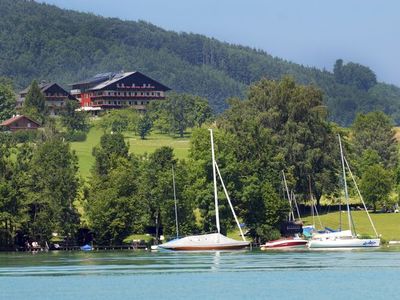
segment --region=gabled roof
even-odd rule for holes
[[[127,72],[115,74],[114,77],[110,78],[110,79],[100,83],[97,85],[89,89],[90,90],[94,91],[95,90],[99,90],[103,89],[108,86],[118,82],[124,79],[133,75],[137,75],[143,77],[147,78],[145,79],[156,84],[166,91],[171,89],[168,87],[145,75],[144,74],[137,71],[133,71],[135,72]]]
[[[103,88],[114,83],[118,82],[118,81],[127,77],[135,73],[136,72],[126,72],[124,73],[120,73],[115,75],[110,79],[106,81],[102,82],[99,84],[90,89],[91,90],[98,90]]]
[[[9,119],[4,121],[0,124],[0,126],[8,126],[17,121],[21,119],[25,118],[38,125],[40,126],[42,125],[38,122],[34,120],[27,116],[23,115],[16,115]]]
[[[113,72],[106,72],[108,73],[103,73],[97,74],[92,77],[85,79],[79,82],[74,82],[76,83],[69,84],[70,86],[81,85],[94,84],[103,82],[108,80],[114,77],[117,73]]]
[[[43,92],[49,88],[52,84],[53,83],[39,83],[38,85],[41,91]],[[28,93],[29,89],[30,89],[31,85],[30,85],[24,89],[21,92],[20,90],[20,94],[24,94]]]
[[[71,100],[78,100],[67,91],[58,84],[54,82],[49,83],[45,83],[43,82],[39,84],[38,85],[42,93],[46,92],[49,89],[53,87],[55,87],[62,90],[63,91],[68,94],[68,98]],[[30,84],[29,86],[20,92],[20,94],[27,94],[30,88]]]

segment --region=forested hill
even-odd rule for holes
[[[179,92],[186,92],[207,97],[215,111],[222,111],[226,106],[226,99],[233,96],[244,97],[247,86],[263,77],[277,79],[288,74],[294,76],[298,82],[318,85],[325,93],[325,101],[329,109],[331,119],[345,125],[351,123],[356,113],[374,110],[382,110],[393,117],[400,124],[400,87],[376,82],[375,74],[368,68],[354,63],[336,63],[334,73],[313,68],[306,67],[273,57],[265,52],[246,47],[228,44],[200,35],[167,31],[145,22],[124,21],[113,18],[105,18],[90,14],[60,9],[54,6],[21,0],[0,0],[0,75],[13,78],[18,88],[25,87],[32,79],[57,81],[64,85],[104,71],[139,70]]]

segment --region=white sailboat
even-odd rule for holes
[[[340,221],[339,231],[333,231],[323,226],[316,205],[316,201],[312,193],[311,186],[311,182],[308,184],[310,185],[310,189],[311,207],[313,220],[313,224],[314,225],[308,226],[306,226],[311,228],[312,235],[311,233],[311,239],[325,239],[343,237],[352,237],[352,231],[350,230],[342,230],[341,223]],[[318,220],[321,230],[322,228],[321,232],[316,230],[315,219],[315,215]],[[305,227],[303,227],[303,231],[304,229]]]
[[[375,227],[369,214],[366,206],[354,177],[351,171],[349,164],[344,156],[343,151],[341,140],[339,135],[339,143],[340,149],[343,174],[344,186],[347,210],[348,220],[349,226],[349,230],[344,231],[340,232],[337,235],[333,234],[325,235],[323,234],[318,236],[313,237],[313,239],[309,241],[308,246],[310,248],[323,248],[327,249],[338,248],[361,248],[380,247],[380,239]],[[346,178],[346,167],[354,183],[367,215],[374,231],[376,238],[359,238],[354,230],[349,203],[349,199],[347,183]]]
[[[215,158],[213,136],[212,130],[210,128],[210,134],[212,158],[214,188],[215,209],[217,233],[213,233],[200,235],[195,235],[173,240],[157,246],[159,247],[157,248],[180,251],[199,251],[222,250],[232,250],[243,249],[249,246],[249,242],[246,241],[235,212],[218,167]],[[220,233],[220,226],[218,205],[217,184],[217,173],[235,220],[240,232],[243,241],[238,241],[225,236]]]

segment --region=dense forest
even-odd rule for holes
[[[358,112],[365,112],[380,110],[391,116],[396,123],[400,123],[400,88],[390,85],[378,82],[373,71],[367,67],[351,62],[345,63],[340,59],[334,62],[334,72],[307,67],[286,61],[272,56],[264,51],[226,43],[200,35],[167,31],[146,22],[123,21],[115,18],[105,18],[89,14],[60,9],[54,6],[21,0],[1,0],[0,5],[0,75],[12,78],[17,89],[25,87],[34,79],[56,81],[65,85],[100,72],[127,70],[139,70],[162,82],[177,92],[184,92],[207,98],[215,112],[221,112],[228,107],[226,100],[231,97],[245,98],[249,84],[264,78],[276,80],[290,74],[298,83],[318,86],[324,93],[323,100],[328,109],[330,119],[343,125],[350,125]]]

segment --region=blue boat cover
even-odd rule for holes
[[[83,251],[91,251],[92,249],[93,248],[89,245],[87,244],[79,248]]]

